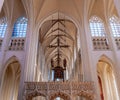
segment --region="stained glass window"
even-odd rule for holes
[[[16,22],[15,22],[13,30],[12,37],[25,37],[26,36],[27,26],[28,19],[24,17],[19,18]]]
[[[0,36],[2,39],[5,35],[6,30],[7,26],[7,19],[8,18],[4,17],[0,19]]]
[[[110,23],[110,24],[112,31],[114,37],[120,37],[120,21],[117,17],[113,16],[109,19]]]
[[[104,25],[101,19],[95,16],[94,16],[89,20],[90,28],[90,29],[92,37],[105,37],[105,30]]]

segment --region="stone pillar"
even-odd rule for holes
[[[92,67],[91,62],[92,57],[91,59],[92,56],[91,55],[92,50],[91,52],[92,44],[92,43],[90,39],[91,39],[90,34],[88,30],[87,24],[88,26],[87,22],[84,22],[84,26],[82,26],[80,27],[81,31],[80,35],[81,45],[81,57],[82,61],[83,75],[84,76],[83,79],[85,81],[91,81],[92,80],[91,71]],[[87,19],[88,18],[84,19],[87,20]]]
[[[37,54],[36,50],[37,52],[36,48],[37,50],[37,45],[36,41],[38,37],[36,32],[33,32],[33,25],[31,23],[33,22],[28,22],[28,25],[26,37],[25,50],[25,55],[26,53],[25,58],[25,70],[26,70],[25,74],[24,78],[25,76],[25,81],[34,81],[34,70],[33,70],[36,65],[36,52]]]
[[[83,21],[84,21],[84,27],[82,27],[83,31],[83,33],[80,33],[84,36],[82,37],[81,38],[83,43],[80,44],[82,44],[84,49],[82,50],[81,51],[82,64],[83,68],[82,66],[83,70],[83,79],[84,77],[83,82],[84,80],[87,81],[91,81],[95,82],[95,88],[94,92],[95,90],[95,95],[97,98],[97,100],[100,100],[100,98],[97,88],[98,90],[97,86],[98,88],[97,83],[97,76],[96,65],[94,59],[93,46],[92,41],[91,34],[89,26],[89,20],[87,16],[88,16],[86,12],[88,11],[86,10]],[[84,56],[84,60],[83,58]]]

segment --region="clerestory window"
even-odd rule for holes
[[[113,16],[109,19],[109,20],[112,31],[114,37],[120,37],[120,21],[117,17]]]
[[[12,33],[12,37],[26,37],[27,25],[28,19],[24,17],[19,17],[21,18],[18,18],[14,25],[13,32]]]
[[[89,20],[90,28],[90,29],[92,37],[105,37],[105,33],[107,33],[105,31],[104,24],[100,18],[95,16],[94,16]]]
[[[7,19],[8,18],[4,17],[0,19],[0,37],[3,38],[4,38],[7,26]]]

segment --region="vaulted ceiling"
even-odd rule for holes
[[[73,17],[73,18],[77,20],[82,24],[82,22],[85,16],[87,16],[87,18],[89,18],[93,15],[95,15],[99,16],[103,19],[105,19],[106,16],[110,16],[114,14],[114,15],[118,15],[115,7],[114,2],[113,0],[28,0],[30,1],[26,0],[5,0],[3,5],[5,14],[8,18],[13,19],[13,22],[17,17],[22,16],[26,16],[31,19],[35,23],[33,24],[37,24],[42,18],[46,17],[55,12],[61,12]]]
[[[71,62],[71,58],[74,57],[74,50],[76,47],[76,43],[77,45],[76,41],[77,37],[76,38],[77,34],[77,29],[73,22],[67,19],[66,19],[65,15],[61,15],[60,13],[56,13],[56,15],[51,16],[51,19],[50,19],[43,23],[43,24],[40,29],[39,33],[40,35],[39,40],[42,45],[45,55],[47,63],[48,61],[49,63],[52,58],[54,61],[58,60],[58,52],[60,55],[60,60],[66,59],[70,64]]]

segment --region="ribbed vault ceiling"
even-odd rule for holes
[[[74,26],[73,22],[65,18],[65,16],[64,15],[60,16],[58,12],[58,16],[51,16],[51,19],[50,19],[43,24],[40,29],[40,35],[39,40],[42,45],[43,50],[45,54],[46,62],[48,62],[49,63],[52,58],[55,62],[57,60],[58,54],[58,48],[59,50],[61,62],[64,58],[69,62],[67,63],[71,63],[71,57],[73,57],[74,53],[74,49],[76,48],[75,45],[76,45],[76,41],[75,41],[76,39],[77,29],[75,25]],[[58,46],[58,40],[59,42],[59,46],[61,47],[52,47],[51,49],[51,46]],[[62,47],[60,46],[65,46],[65,45],[69,46],[65,48],[66,47]]]
[[[108,16],[114,15],[118,16],[118,15],[117,11],[115,7],[114,0],[28,0],[5,0],[4,2],[3,9],[4,7],[5,16],[10,19],[12,18],[14,22],[14,20],[18,17],[23,16],[25,16],[29,18],[33,21],[33,23],[37,25],[41,19],[50,15],[51,13],[60,11],[61,12],[73,17],[73,18],[77,20],[78,20],[81,24],[83,19],[84,21],[84,17],[85,15],[88,19],[89,18],[94,15],[101,17],[104,21],[107,15]],[[2,12],[1,14],[3,14]]]

